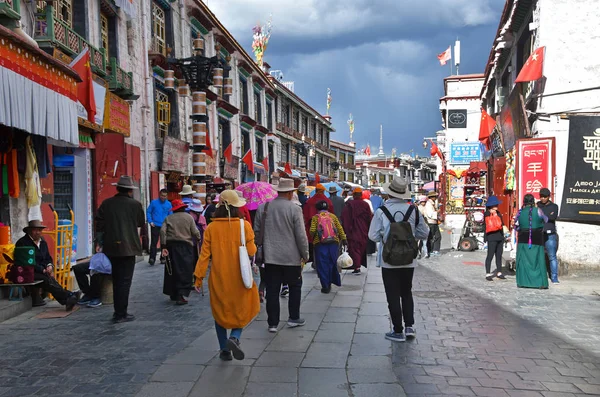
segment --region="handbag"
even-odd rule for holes
[[[250,259],[248,255],[247,249],[245,241],[245,220],[241,219],[240,218],[241,237],[241,246],[239,246],[239,255],[240,269],[242,278],[244,285],[247,289],[252,289],[254,281],[252,269]]]
[[[266,203],[265,206],[263,215],[261,220],[258,239],[256,243],[257,243],[257,251],[255,255],[255,264],[259,265],[263,265],[265,260],[264,255],[264,248],[263,244],[264,242],[265,222],[267,214],[269,203]]]

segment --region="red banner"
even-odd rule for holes
[[[539,190],[545,187],[554,192],[555,160],[555,142],[554,138],[542,138],[538,139],[525,139],[517,141],[517,174],[518,206],[520,207],[523,202],[523,197],[527,194],[531,194],[537,199],[539,199]]]

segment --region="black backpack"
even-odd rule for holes
[[[410,265],[418,255],[419,249],[410,224],[408,220],[415,209],[411,204],[402,221],[398,222],[395,221],[395,213],[394,217],[385,206],[380,207],[390,222],[390,228],[388,237],[383,246],[382,258],[385,263],[394,266],[403,266]],[[419,222],[419,215],[417,211],[416,215],[415,230]]]

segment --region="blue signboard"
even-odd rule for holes
[[[473,161],[481,161],[481,143],[477,142],[467,142],[463,143],[450,143],[450,164],[469,164]]]

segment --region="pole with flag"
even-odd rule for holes
[[[284,172],[286,173],[290,176],[292,176],[292,170],[291,166],[289,162],[287,162],[285,163]]]
[[[440,53],[437,57],[440,63],[440,65],[444,66],[449,61],[451,61],[452,57],[451,51],[452,49],[451,44],[444,52]],[[450,62],[451,76],[452,74],[452,62]]]
[[[229,145],[225,148],[223,152],[223,156],[228,163],[231,163],[232,161],[232,147],[233,141],[231,141]]]
[[[487,113],[485,109],[482,109],[482,114],[481,118],[479,135],[478,140],[483,144],[484,144],[487,150],[491,150],[491,134],[494,129],[496,125],[496,121]]]
[[[269,157],[267,156],[265,156],[262,161],[263,167],[264,167],[268,178],[270,170],[269,163]]]
[[[208,131],[208,132],[206,135],[206,144],[203,150],[202,151],[212,158],[214,158],[214,156],[211,142],[210,137],[210,131]]]
[[[518,83],[534,81],[541,79],[543,76],[543,67],[545,51],[545,47],[543,46],[535,50],[529,57],[516,78],[515,83]]]
[[[353,140],[353,135],[355,127],[352,113],[350,113],[349,116],[349,118],[347,122],[349,127],[350,133],[350,142],[354,141]]]
[[[95,124],[96,106],[94,92],[92,71],[91,70],[91,60],[89,47],[86,47],[69,65],[72,69],[76,71],[83,81],[77,84],[77,99],[83,106],[86,109],[88,121]]]
[[[329,115],[329,111],[331,106],[332,97],[331,94],[331,90],[329,87],[327,90],[327,108],[326,115]]]
[[[246,165],[249,172],[254,173],[254,166],[252,152],[250,148],[243,157],[242,160]]]

